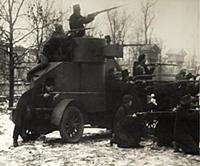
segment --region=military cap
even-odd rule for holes
[[[105,37],[107,44],[110,44],[111,40],[111,39],[110,35],[106,35]]]
[[[122,71],[122,77],[125,77],[129,75],[129,73],[127,69],[126,69]]]
[[[144,54],[140,54],[138,58],[139,63],[140,62],[144,59],[145,59],[146,55]]]
[[[61,29],[62,27],[62,25],[57,23],[55,24],[54,25],[55,29]]]
[[[181,96],[180,103],[182,105],[186,105],[191,103],[193,99],[191,95],[189,94],[187,95],[186,95],[182,97]]]
[[[131,95],[127,94],[125,95],[124,95],[122,99],[124,104],[125,104],[132,100],[133,98]]]
[[[73,10],[80,10],[80,5],[79,4],[75,4],[74,6],[73,4]]]

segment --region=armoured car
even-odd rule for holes
[[[41,134],[46,134],[55,130],[59,130],[62,138],[64,142],[72,142],[70,143],[78,142],[81,138],[85,124],[90,124],[91,126],[100,127],[111,128],[114,115],[120,102],[119,84],[120,80],[112,77],[114,71],[120,73],[121,69],[120,67],[114,59],[114,57],[122,57],[123,53],[122,46],[118,45],[107,45],[105,39],[93,38],[76,38],[68,39],[67,37],[61,42],[66,42],[67,46],[61,46],[56,53],[56,50],[52,56],[59,56],[60,51],[62,51],[62,58],[56,61],[50,62],[48,64],[45,68],[35,73],[32,79],[29,92],[32,91],[31,93],[32,97],[27,101],[22,101],[22,108],[27,115],[25,119],[26,123],[23,123],[23,131],[21,135],[24,140],[35,139]],[[53,91],[49,92],[52,96],[57,95],[58,97],[54,100],[46,102],[42,97],[43,89],[45,85],[45,80],[50,78],[54,80],[54,84]],[[112,84],[113,79],[115,79],[114,84],[118,85],[115,88],[116,92],[112,94],[113,88],[109,89],[109,84]],[[16,123],[15,115],[17,114],[19,109],[16,109],[13,115],[13,121]],[[67,47],[70,47],[70,52]],[[20,103],[16,106],[19,107]]]

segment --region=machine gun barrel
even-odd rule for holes
[[[148,44],[123,44],[122,46],[124,47],[131,46],[144,46]]]
[[[118,6],[117,6],[110,8],[102,10],[89,14],[90,15],[96,15],[106,12],[116,9],[123,6],[124,5],[120,5]]]

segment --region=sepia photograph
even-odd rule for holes
[[[200,0],[0,0],[0,166],[7,166],[158,166],[198,166],[200,162],[200,91]]]

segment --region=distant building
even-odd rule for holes
[[[27,89],[26,76],[28,71],[36,65],[36,51],[35,49],[31,49],[29,50],[21,46],[17,46],[15,47],[14,48],[14,53],[16,56],[20,56],[17,63],[18,63],[17,67],[15,70],[15,94],[20,94],[26,90]],[[8,67],[9,57],[4,50],[2,49],[6,50],[6,46],[5,44],[0,45],[1,49],[0,50],[0,86],[1,90],[0,95],[4,95],[8,96],[9,87],[8,76]]]
[[[27,50],[26,48],[19,46],[18,46],[14,48],[14,52],[19,56],[21,56],[21,58],[23,58],[22,62],[19,64],[18,65],[17,69],[15,71],[15,77],[17,80],[20,79],[26,81],[26,76],[28,71],[36,65],[37,60],[35,54],[36,56],[36,50],[34,49],[29,49]]]
[[[168,56],[168,62],[173,64],[177,64],[180,69],[183,65],[185,61],[185,59],[184,61],[186,55],[187,55],[186,51],[184,51],[183,49],[179,51],[171,50],[167,51],[166,55]]]
[[[139,54],[145,54],[147,59],[148,63],[152,64],[153,63],[157,63],[159,60],[159,56],[161,52],[161,49],[155,44],[153,45],[146,45],[141,47],[139,51]]]

